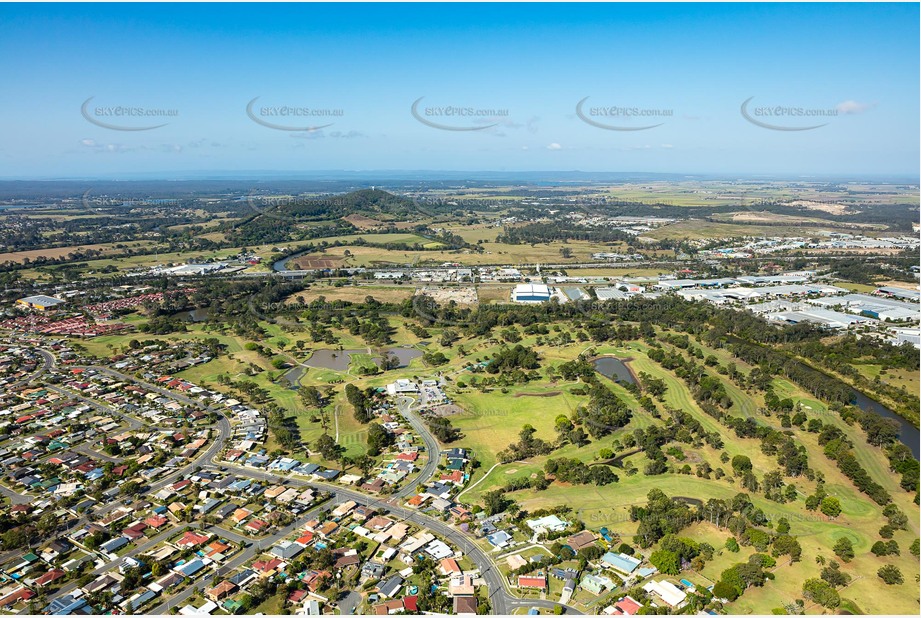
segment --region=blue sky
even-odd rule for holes
[[[72,177],[231,170],[564,170],[739,174],[909,174],[915,178],[919,169],[918,4],[672,4],[276,5],[4,5],[0,5],[0,104],[4,137],[0,144],[0,177]],[[102,115],[116,106],[179,111],[177,116],[155,119]],[[331,117],[271,117],[264,108],[283,106],[333,111]],[[290,127],[332,126],[308,131],[281,131],[261,125],[246,114],[247,103],[258,97],[252,112],[257,119]],[[498,111],[483,117],[437,116],[435,107]],[[772,130],[747,121],[739,108],[750,97],[748,116],[776,127],[826,126],[806,131]],[[147,131],[121,131],[96,125],[81,114],[81,105],[92,96],[86,111],[93,121],[120,127],[167,125]],[[612,107],[654,111],[656,118],[627,118]],[[446,130],[425,124],[411,113],[411,105],[422,96],[416,115],[436,125],[477,130]],[[590,124],[584,118],[621,129],[661,124],[647,130],[606,130]],[[778,107],[797,109],[770,116],[762,115]],[[820,119],[800,114],[834,113]],[[587,97],[580,117],[575,106]]]

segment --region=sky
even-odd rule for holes
[[[821,175],[919,175],[919,6],[915,4],[341,4],[320,5],[262,4],[1,4],[0,13],[0,125],[0,178],[171,177],[222,171],[437,170],[661,172],[665,173]]]

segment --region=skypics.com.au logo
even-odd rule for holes
[[[823,122],[819,124],[795,124],[804,121],[814,121],[818,119],[837,118],[841,113],[840,107],[830,108],[814,108],[791,105],[778,105],[752,106],[751,102],[756,97],[750,97],[741,104],[740,112],[745,120],[756,126],[774,131],[789,132],[796,132],[813,130],[826,126],[829,122]]]
[[[447,105],[443,106],[421,106],[424,97],[420,97],[411,105],[411,114],[416,120],[425,125],[440,130],[458,132],[480,131],[498,126],[501,123],[496,120],[509,118],[509,110],[500,108],[478,108],[470,106]]]
[[[246,109],[247,116],[255,123],[274,130],[292,132],[311,132],[332,126],[336,122],[328,122],[321,124],[305,124],[314,119],[341,119],[344,115],[344,110],[337,108],[317,108],[301,105],[256,106],[256,102],[261,98],[257,96],[248,102]]]
[[[149,124],[151,118],[176,118],[180,112],[176,109],[151,108],[140,106],[128,105],[94,106],[90,104],[96,96],[93,96],[85,100],[81,106],[81,114],[90,123],[103,128],[111,130],[129,132],[147,131],[163,127],[170,123]],[[134,124],[142,120],[146,120],[145,124]]]
[[[585,97],[576,104],[576,114],[582,121],[591,126],[606,130],[628,132],[648,130],[661,126],[666,123],[660,122],[648,125],[649,119],[672,118],[675,110],[664,108],[646,108],[635,106],[622,106],[618,105],[600,106],[585,106],[590,97]],[[628,123],[638,119],[647,123],[638,126],[634,126]]]

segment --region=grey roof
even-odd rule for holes
[[[257,574],[253,570],[249,569],[245,569],[231,577],[227,580],[238,586],[252,577],[253,577]]]
[[[283,545],[279,544],[272,547],[270,551],[271,554],[283,559],[288,559],[293,558],[304,551],[304,547],[296,543],[288,543],[290,544]]]
[[[136,610],[147,602],[153,599],[157,595],[153,591],[147,590],[142,594],[138,597],[130,602],[130,607],[132,611],[136,611]]]
[[[84,599],[77,599],[70,594],[66,594],[53,600],[44,608],[43,612],[47,614],[58,615],[68,615],[88,605]]]
[[[31,305],[53,306],[65,303],[65,301],[60,299],[44,295],[36,295],[27,297],[19,299],[19,302]]]
[[[394,575],[379,585],[379,593],[384,596],[391,598],[398,592],[404,581],[402,576],[398,575]]]
[[[125,536],[120,536],[103,543],[99,548],[106,552],[111,552],[121,548],[128,544],[128,540]]]

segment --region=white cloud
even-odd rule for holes
[[[841,114],[848,115],[859,114],[869,110],[875,107],[877,103],[861,103],[851,100],[847,100],[836,105],[836,110]]]
[[[562,146],[558,143],[552,143],[547,146],[548,151],[549,150],[561,150]]]
[[[308,131],[291,133],[290,137],[298,139],[318,140],[319,139],[350,139],[367,137],[366,135],[358,131],[352,130],[346,132],[342,131],[326,131],[323,129],[312,129]]]
[[[671,149],[675,147],[671,144],[661,144],[661,148],[666,149]]]
[[[181,144],[169,143],[170,144],[135,145],[131,146],[119,143],[102,143],[90,138],[84,138],[79,141],[81,146],[90,150],[90,152],[119,154],[147,152],[182,153],[184,148]]]

